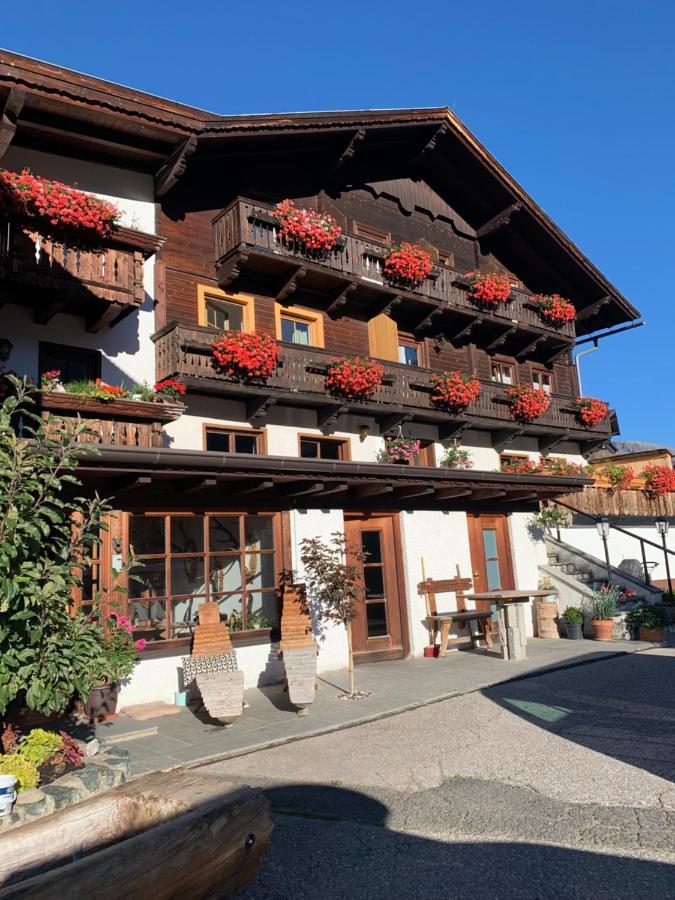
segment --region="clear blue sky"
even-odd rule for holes
[[[65,3],[34,1],[29,4],[8,3],[3,11],[0,44],[6,48],[223,114],[233,113],[449,105],[536,200],[643,313],[647,326],[601,342],[601,350],[583,361],[584,392],[610,401],[618,409],[623,437],[675,445],[675,404],[672,393],[675,346],[675,280],[673,274],[675,187],[675,6],[671,0],[588,0],[563,3],[431,0],[424,3],[372,0],[328,2],[175,2]]]

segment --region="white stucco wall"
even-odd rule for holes
[[[579,525],[569,528],[561,529],[561,540],[590,554],[602,561],[605,559],[603,543],[594,524],[586,526]],[[653,525],[640,526],[636,525],[621,525],[627,530],[643,538],[659,544],[659,548],[646,545],[647,562],[655,562],[656,566],[651,571],[651,578],[657,580],[665,580],[667,576],[660,536]],[[611,565],[617,566],[625,559],[636,559],[642,564],[640,542],[611,528],[608,546]],[[672,523],[667,536],[667,545],[671,551],[675,551],[675,523]],[[675,557],[670,557],[671,578],[675,581]]]

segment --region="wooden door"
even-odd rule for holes
[[[512,557],[508,526],[508,517],[504,514],[467,514],[474,590],[477,593],[500,590],[511,590],[515,588]],[[486,601],[477,601],[476,606],[479,610],[490,609],[490,603]]]
[[[356,618],[352,621],[352,637],[355,663],[373,662],[377,660],[399,658],[405,656],[402,630],[403,614],[402,610],[403,596],[399,578],[400,562],[397,558],[397,543],[395,537],[395,520],[391,515],[346,519],[345,526],[349,554],[354,563],[353,551],[360,549],[366,556],[365,562],[357,562],[361,575],[361,596]]]

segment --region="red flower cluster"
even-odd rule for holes
[[[325,381],[326,388],[329,392],[344,398],[354,400],[365,400],[371,398],[377,388],[382,384],[384,369],[382,365],[369,357],[345,357],[329,365]]]
[[[515,421],[527,423],[532,421],[546,412],[550,404],[550,397],[545,391],[525,385],[519,385],[506,388],[505,393],[510,400],[511,416]]]
[[[573,304],[556,293],[551,295],[544,295],[540,294],[534,295],[530,298],[533,305],[535,305],[541,317],[556,325],[559,325],[574,320],[576,314],[576,310]]]
[[[430,274],[433,268],[433,262],[430,254],[417,245],[403,242],[399,247],[389,249],[384,264],[384,275],[391,281],[413,287],[421,285]]]
[[[576,475],[587,474],[588,470],[587,466],[583,464],[571,462],[570,460],[557,458],[557,459],[548,458],[542,461],[543,465],[543,469],[546,474],[566,476],[567,475]]]
[[[543,470],[543,461],[537,462],[529,458],[513,457],[506,457],[501,460],[500,467],[501,471],[512,474],[530,474],[541,473]]]
[[[268,333],[259,334],[234,331],[227,331],[212,343],[213,354],[218,366],[226,376],[248,382],[265,381],[278,366],[280,351],[277,343]]]
[[[332,216],[313,209],[303,209],[295,207],[293,201],[286,199],[279,204],[273,214],[279,226],[279,234],[282,240],[297,242],[306,250],[327,252],[332,250],[340,237],[342,232],[340,227]]]
[[[186,387],[177,378],[169,378],[156,383],[153,388],[156,393],[174,399],[179,399],[186,394]]]
[[[27,168],[19,174],[5,170],[0,171],[0,212],[36,219],[41,219],[63,229],[93,233],[99,237],[108,237],[120,216],[120,210],[112,203],[95,197],[61,183],[33,176]]]
[[[625,490],[629,488],[634,478],[634,474],[631,467],[617,464],[610,464],[600,469],[600,474],[606,478],[610,482],[611,490]]]
[[[509,300],[511,292],[511,284],[508,276],[496,273],[482,273],[477,270],[464,275],[471,281],[469,292],[470,299],[480,302],[496,305]]]
[[[55,369],[44,372],[41,377],[41,387],[46,390],[49,391],[53,390],[59,383],[61,374],[60,370]]]
[[[433,376],[431,400],[433,405],[447,410],[451,412],[463,412],[471,403],[476,401],[480,394],[480,384],[478,379],[464,375],[456,371],[451,373],[446,372]]]
[[[598,399],[587,397],[579,397],[576,399],[577,409],[577,414],[582,424],[586,427],[593,427],[608,417],[609,413],[609,407],[607,403]]]
[[[665,465],[652,465],[646,467],[640,474],[645,481],[645,493],[651,498],[662,497],[675,492],[675,470]]]
[[[501,462],[501,470],[513,474],[540,474],[552,476],[560,476],[586,474],[586,466],[566,459],[556,458],[550,458],[542,459],[538,462],[528,458],[520,457],[504,457]]]
[[[98,378],[95,382],[96,388],[95,386],[94,396],[102,400],[107,401],[117,399],[123,399],[127,397],[128,393],[123,387],[110,385]]]

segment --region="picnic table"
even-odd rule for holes
[[[487,601],[492,603],[493,615],[496,619],[500,641],[502,658],[506,660],[521,660],[527,658],[527,637],[524,605],[533,598],[550,596],[552,590],[501,590],[490,592],[467,594],[466,598],[473,601]]]

